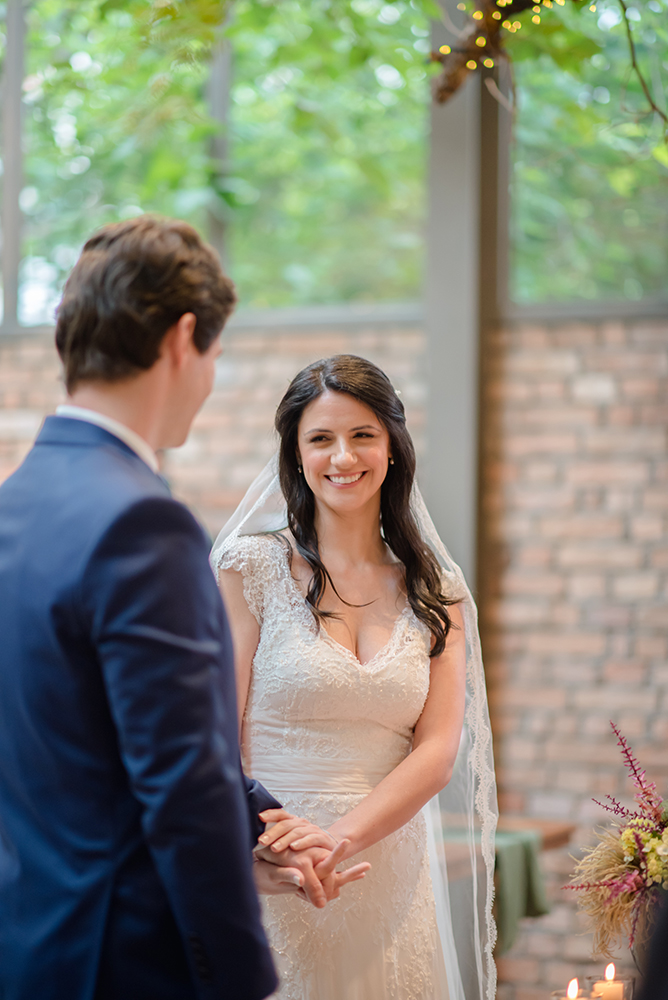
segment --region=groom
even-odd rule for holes
[[[277,981],[262,926],[251,871],[251,848],[263,828],[258,813],[280,805],[261,786],[244,778],[239,763],[231,642],[202,531],[187,510],[173,499],[158,472],[155,450],[183,444],[193,419],[212,387],[221,331],[234,305],[234,292],[212,252],[185,223],[143,217],[105,228],[89,240],[66,285],[55,334],[71,403],[48,418],[24,464],[0,488],[0,999],[5,1000],[259,1000],[274,991]]]

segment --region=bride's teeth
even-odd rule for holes
[[[353,476],[344,477],[342,476],[329,476],[330,481],[336,484],[349,484],[358,481],[362,477],[363,473],[360,473]]]

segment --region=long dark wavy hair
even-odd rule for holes
[[[458,601],[449,599],[443,594],[439,564],[433,552],[422,539],[410,505],[410,497],[416,469],[415,451],[406,423],[404,407],[385,373],[370,361],[354,355],[338,355],[311,364],[295,375],[276,412],[275,426],[280,437],[279,472],[281,487],[287,503],[288,525],[295,540],[297,550],[313,571],[305,598],[318,622],[335,615],[319,608],[327,583],[338,593],[320,556],[315,521],[315,497],[298,468],[298,427],[305,408],[327,390],[347,394],[370,408],[388,431],[393,461],[381,488],[381,529],[385,542],[404,567],[404,579],[408,602],[417,618],[428,627],[433,637],[431,657],[443,652],[449,629],[453,626],[446,607]]]

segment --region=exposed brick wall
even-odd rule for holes
[[[668,323],[519,327],[495,333],[484,346],[483,415],[482,551],[480,581],[481,620],[491,695],[502,806],[509,812],[569,818],[580,825],[570,851],[591,840],[593,826],[605,816],[590,800],[611,793],[628,800],[630,792],[607,720],[615,718],[662,789],[668,792],[668,690],[668,446]],[[229,330],[214,392],[197,419],[188,446],[165,455],[165,468],[176,494],[191,504],[214,534],[275,447],[271,428],[275,406],[293,374],[310,360],[344,350],[362,354],[381,364],[402,392],[418,451],[422,451],[424,415],[424,340],[420,329],[364,327],[325,330]],[[601,972],[602,962],[590,963],[591,937],[583,932],[571,895],[560,890],[573,868],[568,848],[542,855],[553,907],[550,916],[526,921],[514,949],[499,962],[502,1000],[539,1000],[577,973]],[[0,340],[0,481],[13,470],[27,451],[45,413],[51,412],[64,395],[50,335]]]
[[[607,720],[615,719],[664,793],[668,793],[668,649],[668,445],[668,322],[511,328],[491,334],[484,350],[481,616],[497,753],[501,805],[507,812],[570,819],[580,826],[569,852],[592,840],[592,826],[605,822],[605,813],[590,800],[611,793],[628,802],[632,793]],[[512,952],[499,963],[503,997],[537,1000],[578,974],[601,972],[602,962],[590,963],[591,941],[576,914],[572,893],[561,891],[573,868],[568,849],[543,856],[554,906],[551,916],[528,922]]]
[[[59,403],[64,401],[64,389],[60,376],[60,367],[53,343],[53,335],[30,334],[23,336],[0,337],[0,483],[20,464],[31,445],[45,415],[52,412]]]

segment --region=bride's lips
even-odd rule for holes
[[[365,475],[367,470],[347,476],[339,475],[326,475],[325,477],[327,480],[338,488],[352,487],[362,480]]]

